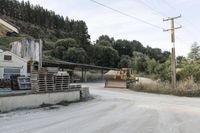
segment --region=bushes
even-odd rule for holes
[[[177,73],[177,79],[180,80],[187,80],[189,78],[193,78],[194,82],[196,82],[200,83],[200,65],[197,63],[191,63],[193,64],[189,64],[184,67],[178,72]]]
[[[78,48],[72,47],[74,48],[67,48],[69,49],[65,52],[63,52],[63,59],[66,61],[77,63],[87,63],[89,62],[89,58],[87,54],[83,48]]]
[[[199,97],[200,95],[200,84],[195,83],[193,79],[192,78],[184,81],[182,81],[177,83],[177,87],[176,89],[172,89],[170,84],[166,83],[159,83],[161,84],[156,83],[142,84],[137,84],[131,88],[130,89],[135,91],[144,92],[160,94],[174,95],[179,96],[195,97]]]

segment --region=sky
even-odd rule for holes
[[[58,14],[62,15],[65,17],[67,16],[71,19],[80,20],[84,20],[88,27],[88,31],[91,37],[91,42],[95,41],[100,35],[108,35],[117,39],[137,40],[141,42],[144,46],[148,46],[160,48],[163,50],[171,51],[172,45],[170,38],[170,32],[163,32],[162,29],[166,29],[170,28],[170,22],[163,22],[163,18],[166,18],[180,15],[181,13],[182,17],[175,20],[175,26],[182,25],[182,28],[175,31],[176,39],[176,56],[181,55],[186,56],[190,50],[192,43],[200,41],[199,35],[200,29],[199,22],[200,24],[200,17],[198,17],[198,13],[200,13],[200,0],[95,0],[98,2],[118,10],[133,17],[131,18],[106,8],[95,3],[90,0],[29,0],[31,4],[35,5],[37,4],[54,11]],[[132,18],[135,17],[143,20],[157,26],[161,28],[158,28],[153,26],[142,22],[136,19]]]

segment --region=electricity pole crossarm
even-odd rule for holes
[[[179,16],[175,17],[170,17],[166,19],[163,19],[163,21],[171,21],[171,28],[169,29],[165,29],[163,30],[164,32],[169,31],[171,31],[171,41],[173,44],[172,50],[171,65],[171,72],[172,70],[171,74],[172,86],[174,90],[176,87],[176,63],[175,48],[175,30],[178,29],[182,28],[182,26],[176,27],[174,27],[174,20],[182,17],[181,16],[180,14]]]
[[[166,19],[163,19],[163,21],[168,21],[173,19],[177,19],[183,17],[180,15],[176,17],[170,17]]]
[[[174,29],[163,29],[164,32],[171,31]],[[182,28],[182,26],[179,26],[174,28],[175,30],[178,29]]]

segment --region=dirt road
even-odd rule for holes
[[[0,133],[200,133],[200,98],[192,98],[180,97],[161,95],[150,94],[130,91],[125,89],[103,89],[103,83],[92,83],[90,84],[83,84],[86,86],[90,86],[90,90],[95,99],[86,102],[76,103],[72,104],[68,106],[50,110],[40,109],[17,111],[4,114],[0,114]]]

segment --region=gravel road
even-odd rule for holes
[[[200,133],[200,98],[191,98],[161,95],[134,92],[126,89],[107,89],[103,88],[104,84],[102,83],[88,83],[82,85],[89,86],[91,94],[96,98],[85,102],[75,103],[68,106],[51,109],[43,109],[23,110],[2,114],[0,114],[0,133]]]

